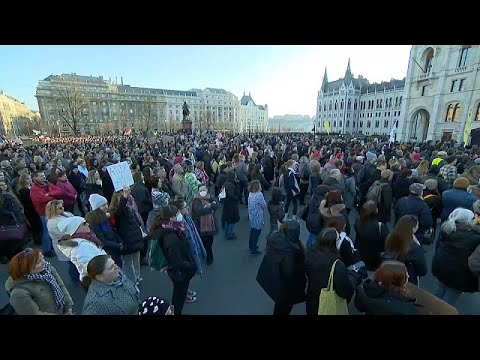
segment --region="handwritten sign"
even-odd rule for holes
[[[124,161],[117,164],[111,165],[106,168],[112,180],[114,187],[115,191],[122,190],[124,186],[130,186],[134,184],[133,178],[129,166],[128,162]]]

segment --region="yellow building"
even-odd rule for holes
[[[19,119],[32,119],[36,116],[35,112],[31,111],[26,105],[26,104],[19,101],[14,98],[3,93],[3,91],[0,91],[0,135],[9,135],[15,133],[14,124],[15,121],[19,121]]]

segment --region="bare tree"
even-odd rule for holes
[[[75,135],[79,135],[79,124],[82,118],[83,118],[87,115],[86,111],[89,109],[89,101],[88,99],[77,85],[71,83],[59,86],[59,103],[57,107],[59,116],[73,131]]]
[[[152,127],[154,123],[154,119],[156,115],[156,112],[154,98],[146,98],[148,99],[143,102],[143,130],[144,130],[148,132]]]
[[[213,119],[212,112],[209,108],[206,112],[206,121],[207,131],[210,131]]]

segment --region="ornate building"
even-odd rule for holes
[[[350,66],[350,59],[344,77],[329,83],[326,68],[321,88],[317,96],[316,123],[316,132],[327,133],[326,122],[330,124],[330,133],[378,135],[388,135],[393,126],[401,117],[401,109],[403,92],[405,80],[397,80],[393,79],[387,82],[370,84],[368,80],[360,75],[356,79],[352,74]]]
[[[0,135],[19,135],[26,134],[31,131],[28,126],[38,118],[38,113],[32,111],[23,103],[12,97],[7,95],[0,91]]]
[[[39,82],[36,93],[40,114],[53,134],[71,134],[75,131],[80,134],[120,133],[127,128],[132,128],[138,131],[145,131],[152,130],[173,132],[181,129],[182,113],[182,107],[185,101],[190,109],[190,118],[194,131],[213,130],[219,128],[233,128],[238,122],[238,116],[239,102],[237,97],[226,90],[209,88],[203,90],[195,89],[183,91],[134,87],[123,84],[123,77],[119,82],[110,80],[106,80],[101,77],[83,76],[75,74],[64,74],[60,75],[52,75]]]
[[[480,47],[476,45],[414,45],[411,50],[403,102],[401,111],[404,115],[401,119],[397,133],[397,140],[415,140],[420,141],[427,140],[454,139],[460,142],[463,141],[464,133],[470,113],[471,121],[471,129],[480,128]],[[471,134],[468,127],[467,135]]]
[[[240,132],[266,132],[268,127],[268,105],[256,105],[250,94],[247,97],[244,93],[241,99],[240,104]]]

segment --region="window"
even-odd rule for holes
[[[354,110],[357,110],[357,100],[355,100],[354,105]]]
[[[401,106],[402,102],[402,96],[400,96],[399,101],[399,106]]]
[[[360,121],[360,127],[363,127],[363,121]]]
[[[341,126],[342,128],[342,124],[343,124],[341,120],[339,123],[340,128]]]
[[[389,124],[387,123],[389,123],[388,120],[384,120],[384,127],[387,128]]]
[[[347,109],[350,110],[351,108],[351,100],[349,99],[347,103]]]
[[[367,121],[367,128],[371,128],[371,121]]]
[[[421,96],[425,96],[425,92],[426,92],[427,85],[426,85],[422,87]]]
[[[376,120],[375,123],[375,128],[378,128],[379,126],[379,120]]]
[[[433,56],[434,58],[434,52],[432,48],[430,48],[427,53],[426,56],[425,60],[424,73],[428,73],[431,71]]]
[[[461,50],[459,62],[458,67],[466,66],[467,62],[468,53],[470,48],[471,48],[471,45],[464,45]]]
[[[458,78],[457,80],[453,80],[451,86],[450,92],[455,92],[453,91],[457,90],[458,82]]]
[[[336,127],[336,121],[334,121],[334,125],[332,126]]]
[[[337,100],[335,101],[334,110],[337,110],[338,106],[338,104]]]
[[[461,110],[461,107],[459,103],[457,103],[454,108],[453,113],[453,121],[458,122]]]
[[[475,117],[475,121],[480,121],[480,101],[478,105],[477,104],[477,109]]]
[[[349,124],[349,120],[348,121],[347,119],[346,124],[347,129],[350,125]]]
[[[395,100],[395,107],[399,106],[398,105],[398,97],[396,97]]]
[[[340,109],[343,110],[344,106],[344,101],[342,100],[340,104]]]
[[[332,109],[332,100],[330,100],[329,105],[329,111],[333,110]]]
[[[465,79],[460,79],[459,87],[459,91],[463,91],[464,89]]]
[[[321,102],[318,107],[318,110],[320,113],[321,109]]]
[[[325,101],[323,108],[324,111],[326,111],[326,103]]]
[[[354,129],[356,124],[354,120],[353,125]]]
[[[447,109],[447,112],[445,120],[447,122],[451,122],[453,119],[453,104],[450,104]]]

